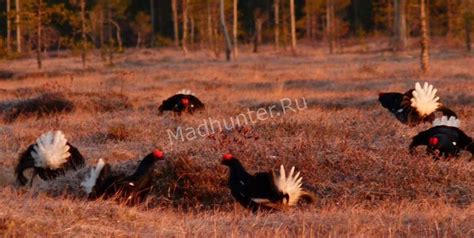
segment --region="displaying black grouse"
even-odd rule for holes
[[[153,170],[156,162],[163,160],[164,156],[163,152],[159,150],[155,150],[143,158],[139,164],[135,172],[129,176],[122,174],[113,175],[109,164],[106,164],[101,158],[95,167],[90,170],[90,174],[81,184],[82,188],[88,195],[89,199],[96,199],[100,197],[107,199],[114,197],[120,202],[124,202],[128,205],[133,205],[144,202],[146,198],[151,190],[153,183]]]
[[[196,111],[204,109],[205,105],[189,90],[181,90],[171,97],[163,101],[159,108],[160,113],[167,111],[171,111],[176,113],[179,115],[184,112],[187,112],[191,114]]]
[[[471,152],[471,160],[474,154],[474,144],[472,138],[468,136],[459,128],[460,124],[460,121],[454,117],[447,118],[445,115],[440,119],[436,119],[433,123],[433,127],[427,130],[421,132],[413,138],[409,148],[410,153],[413,153],[416,147],[423,145],[427,146],[426,150],[428,154],[433,155],[434,159],[453,157],[457,157],[463,149]]]
[[[457,117],[457,115],[451,110],[443,106],[439,101],[439,97],[436,96],[437,89],[436,89],[431,85],[425,82],[422,88],[419,82],[415,84],[415,89],[410,89],[404,94],[396,92],[382,93],[379,94],[379,100],[383,107],[387,108],[400,122],[412,126],[425,122],[432,122],[436,117],[437,113],[450,117],[452,116]]]
[[[276,175],[272,172],[261,172],[251,175],[246,171],[238,159],[229,154],[225,154],[221,163],[229,167],[229,174],[228,185],[234,198],[243,206],[250,209],[255,212],[262,208],[267,209],[275,209],[280,210],[286,207],[295,206],[302,197],[310,202],[314,202],[314,196],[309,193],[302,190],[302,179],[299,172],[295,174],[295,169],[293,166],[287,178],[283,165],[280,168],[280,174]]]
[[[36,143],[29,146],[24,152],[20,154],[19,161],[15,169],[16,179],[19,184],[23,186],[27,184],[28,180],[24,175],[24,171],[31,168],[33,169],[33,174],[30,180],[30,184],[31,186],[36,175],[37,175],[44,180],[52,180],[59,176],[64,175],[67,170],[76,170],[84,166],[85,162],[83,157],[77,148],[68,143],[64,135],[61,131],[51,131],[41,135],[37,140]]]

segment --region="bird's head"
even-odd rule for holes
[[[182,97],[181,102],[185,107],[189,106],[190,102],[188,98],[183,98]]]
[[[223,155],[221,162],[224,165],[229,166],[237,161],[237,159],[231,154],[229,153],[227,153]]]
[[[431,153],[436,157],[441,157],[443,156],[447,157],[452,156],[456,156],[460,153],[460,149],[457,142],[456,138],[445,134],[438,134],[438,135],[430,137],[428,141],[428,151]]]
[[[429,145],[433,147],[434,147],[438,146],[439,142],[439,138],[435,136],[434,137],[430,137],[429,140]]]
[[[155,149],[152,153],[153,158],[156,160],[160,161],[164,161],[164,154],[161,150],[157,149]]]

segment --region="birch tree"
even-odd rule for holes
[[[225,19],[225,7],[224,0],[220,0],[220,17],[221,27],[224,35],[225,41],[225,50],[226,60],[229,61],[231,60],[231,53],[232,45],[230,37],[227,30]]]
[[[175,47],[179,48],[179,32],[178,21],[178,17],[177,0],[172,0],[171,4],[172,8],[173,16],[173,23],[174,35]]]

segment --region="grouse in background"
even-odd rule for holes
[[[447,118],[445,115],[441,118],[435,119],[433,123],[433,127],[427,130],[421,132],[413,138],[409,148],[410,153],[413,153],[416,147],[423,145],[427,146],[426,150],[428,154],[433,155],[434,159],[453,157],[458,157],[462,150],[468,150],[471,154],[471,160],[474,154],[474,144],[472,138],[466,135],[463,131],[459,129],[460,121],[454,117]]]
[[[59,176],[64,175],[67,170],[76,170],[81,168],[84,166],[85,162],[83,157],[77,148],[68,143],[62,131],[51,131],[41,135],[36,141],[36,143],[29,146],[24,152],[20,154],[19,161],[15,169],[16,179],[21,186],[27,185],[28,180],[24,175],[24,171],[31,168],[34,170],[30,181],[31,186],[36,175],[37,175],[44,180],[52,180]]]
[[[189,90],[184,89],[179,91],[171,97],[163,101],[159,108],[160,113],[163,113],[165,111],[171,111],[180,115],[184,112],[187,112],[191,114],[196,111],[204,109],[205,105]]]
[[[259,172],[254,175],[248,174],[238,159],[234,158],[231,154],[225,154],[222,160],[222,164],[229,167],[229,174],[228,185],[234,198],[243,206],[250,209],[255,212],[260,209],[279,210],[296,205],[300,199],[304,199],[312,203],[315,199],[313,195],[302,190],[302,179],[299,172],[295,174],[295,169],[293,166],[287,178],[283,165],[281,166],[279,176],[271,172]]]
[[[95,167],[91,169],[89,174],[81,184],[82,188],[88,195],[89,199],[96,199],[100,197],[107,199],[115,196],[119,202],[124,202],[128,205],[135,205],[144,202],[146,198],[151,190],[153,183],[153,171],[156,161],[163,161],[164,156],[163,152],[159,150],[155,150],[143,158],[139,164],[136,170],[133,174],[128,176],[124,174],[113,174],[110,165],[100,159]]]
[[[395,92],[381,93],[379,95],[379,100],[383,107],[388,109],[399,121],[410,126],[414,126],[424,122],[431,122],[436,118],[436,114],[439,113],[446,116],[451,117],[453,116],[457,118],[457,115],[451,110],[443,106],[439,101],[439,97],[436,96],[437,89],[436,89],[431,85],[425,82],[422,88],[419,82],[417,82],[414,89],[410,89],[404,94]]]

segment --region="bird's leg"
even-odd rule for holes
[[[34,178],[36,177],[37,173],[38,172],[34,169],[33,168],[32,176],[30,180],[29,186],[32,187],[33,186]]]

